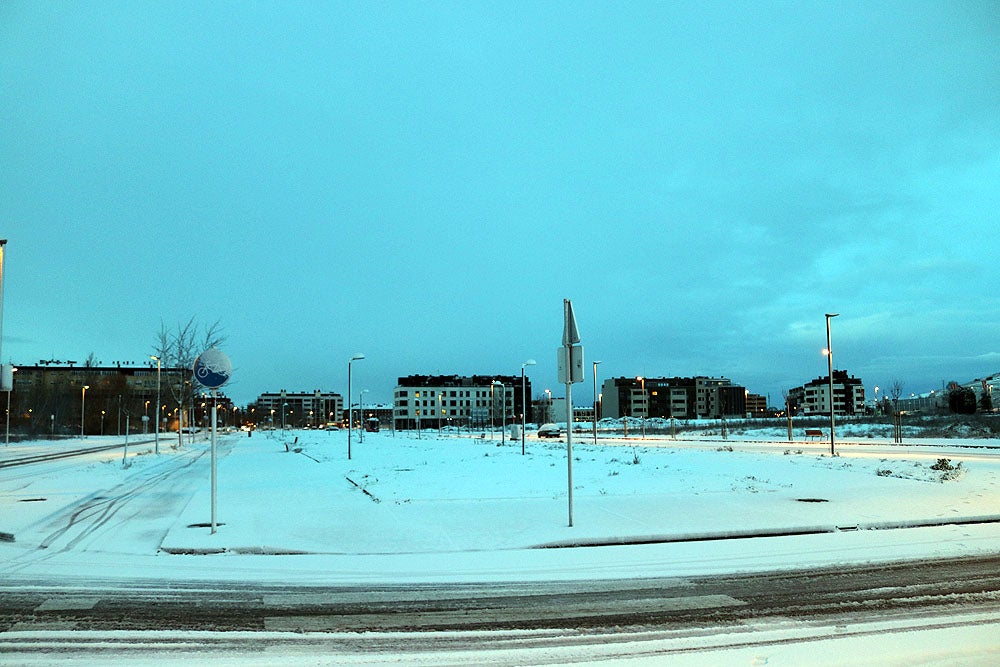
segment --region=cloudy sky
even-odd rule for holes
[[[355,390],[370,389],[369,400],[389,400],[398,376],[416,373],[518,373],[526,359],[536,392],[556,386],[555,359],[562,332],[562,299],[573,299],[589,370],[578,400],[590,399],[590,360],[603,360],[598,376],[724,375],[779,404],[782,390],[826,374],[824,313],[832,312],[834,360],[871,388],[899,379],[908,395],[1000,371],[1000,240],[1000,7],[993,1],[883,2],[33,2],[10,0],[0,4],[0,238],[7,238],[2,361],[26,364],[48,359],[144,360],[162,325],[220,322],[236,369],[228,392],[241,403],[278,389],[346,391],[347,359],[357,351],[368,357],[355,365]]]

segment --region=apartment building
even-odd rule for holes
[[[344,401],[340,394],[318,390],[310,392],[290,392],[283,389],[277,392],[262,393],[255,403],[251,408],[258,424],[275,427],[300,428],[318,428],[330,422],[340,422],[344,409]]]
[[[817,378],[802,386],[791,389],[788,396],[788,402],[795,414],[810,415],[830,415],[830,375]],[[848,374],[846,370],[833,370],[833,406],[834,414],[844,416],[865,414],[865,393],[861,380]]]
[[[744,387],[735,385],[725,377],[698,376],[694,377],[657,377],[653,378],[633,377],[608,378],[602,386],[600,413],[603,418],[635,417],[644,418],[700,418],[747,417],[749,394]],[[755,397],[752,406],[758,402]]]
[[[443,426],[455,426],[482,429],[521,421],[523,412],[527,409],[524,419],[532,422],[530,379],[525,378],[523,387],[521,376],[494,375],[459,376],[455,375],[413,375],[398,378],[398,384],[394,391],[393,402],[394,425],[398,429],[437,428]]]

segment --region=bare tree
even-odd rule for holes
[[[156,340],[153,354],[160,359],[164,367],[179,369],[192,369],[196,358],[202,352],[213,347],[218,347],[224,343],[225,338],[219,321],[202,327],[193,316],[186,323],[180,324],[173,330],[169,329],[166,324],[161,322],[161,327]],[[194,398],[200,387],[191,373],[186,380],[183,376],[177,376],[165,384],[178,407],[179,418],[178,429],[179,442],[184,419],[184,405],[192,406],[189,415],[193,413]]]
[[[894,443],[901,444],[902,438],[901,417],[899,412],[898,403],[899,398],[902,394],[903,386],[902,380],[894,379],[890,385],[890,394],[893,405],[893,421]]]

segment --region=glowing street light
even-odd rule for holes
[[[84,429],[85,417],[85,400],[86,390],[89,389],[89,385],[82,385],[81,410],[81,437],[85,437]]]
[[[838,316],[840,314],[834,313],[835,314],[825,313],[826,323],[828,368],[829,392],[830,422],[830,450],[831,456],[835,456],[835,427],[834,402],[832,352],[830,322],[831,318]]]

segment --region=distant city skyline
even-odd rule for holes
[[[563,393],[555,378],[564,299],[572,298],[585,350],[586,398],[594,359],[601,377],[723,375],[776,403],[784,391],[827,373],[824,313],[841,313],[832,323],[833,362],[871,387],[901,381],[908,396],[1000,371],[1000,283],[995,232],[1000,191],[1000,16],[994,4],[977,0],[863,3],[795,2],[676,3],[652,2],[368,3],[43,3],[9,0],[0,10],[0,238],[6,238],[1,360],[18,364],[53,359],[143,360],[154,351],[158,331],[190,320],[220,322],[235,372],[224,390],[240,404],[266,391],[341,391],[354,353],[354,388],[387,403],[397,378],[413,374],[517,374],[528,358],[533,389]]]

